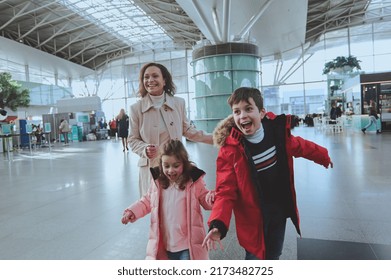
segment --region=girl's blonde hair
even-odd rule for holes
[[[160,150],[159,169],[160,173],[158,179],[159,182],[163,189],[169,188],[170,183],[169,179],[165,175],[163,172],[162,160],[162,156],[174,156],[183,163],[183,172],[178,183],[180,189],[184,191],[186,184],[190,179],[190,172],[193,165],[191,161],[189,161],[189,156],[187,151],[182,142],[178,140],[170,140],[162,146]]]

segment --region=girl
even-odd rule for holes
[[[211,210],[215,192],[207,190],[203,179],[205,172],[199,169],[190,162],[188,154],[181,141],[177,140],[169,140],[162,148],[160,153],[159,166],[151,169],[153,180],[147,193],[138,201],[133,204],[124,211],[122,219],[122,224],[132,223],[151,212],[151,221],[149,239],[147,246],[146,259],[169,259],[171,260],[208,259],[208,251],[202,247],[202,241],[206,235],[202,213],[200,205],[206,210]]]

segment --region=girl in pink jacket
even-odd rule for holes
[[[150,213],[151,213],[151,221],[149,237],[146,253],[146,259],[158,259],[185,260],[194,259],[199,260],[208,259],[208,252],[206,248],[202,247],[203,240],[206,236],[201,206],[206,210],[211,210],[215,192],[207,190],[203,179],[205,172],[197,168],[189,161],[189,157],[187,152],[181,141],[177,140],[170,140],[163,147],[160,154],[159,166],[151,169],[153,180],[147,193],[139,200],[124,210],[122,221],[123,224],[132,223]]]

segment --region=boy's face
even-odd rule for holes
[[[261,119],[266,115],[263,108],[260,112],[253,99],[254,98],[249,98],[249,103],[243,100],[236,104],[233,104],[232,108],[234,120],[236,125],[244,135],[253,135],[261,126]]]

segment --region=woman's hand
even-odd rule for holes
[[[158,146],[156,145],[151,144],[146,147],[146,154],[149,159],[152,159],[158,156]]]

